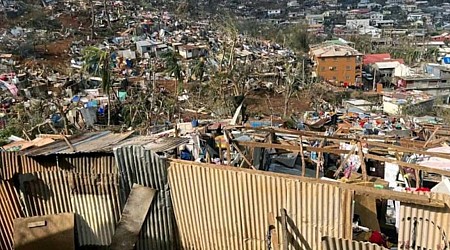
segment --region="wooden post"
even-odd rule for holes
[[[272,245],[271,246],[273,250],[279,250],[279,242],[276,228],[277,224],[274,216],[272,212],[269,212],[268,218],[269,224],[269,228],[271,237],[271,241]]]
[[[221,165],[223,162],[223,157],[222,148],[222,144],[220,140],[219,143],[219,160]]]
[[[353,155],[356,150],[357,146],[353,147],[351,151],[346,156],[342,162],[341,162],[339,167],[336,171],[334,175],[334,177],[338,177],[340,173],[341,173],[345,166],[346,161],[347,162],[351,155]]]
[[[440,126],[437,126],[433,132],[427,140],[424,145],[423,148],[426,148],[429,143],[435,135],[440,128]]]
[[[366,181],[368,180],[367,171],[364,156],[362,150],[363,150],[362,145],[360,140],[358,143],[358,154],[361,162],[361,166],[362,170],[363,180]]]
[[[318,154],[316,166],[316,178],[318,179],[320,175],[320,163],[323,157],[323,152],[318,152]],[[322,138],[320,145],[319,143],[319,148],[322,148],[325,141],[325,137],[323,140]]]
[[[303,147],[303,143],[302,136],[300,136],[300,152],[301,156],[302,170],[302,176],[305,176],[306,172],[306,165],[304,155]]]
[[[246,157],[244,153],[239,149],[238,145],[237,145],[234,143],[232,143],[233,146],[238,152],[244,160],[252,169],[256,169],[252,164]]]
[[[226,140],[227,144],[226,143],[227,157],[227,165],[230,165],[231,167],[231,153],[230,142],[231,140],[229,136],[228,135],[227,131],[224,131],[224,136]]]
[[[284,250],[288,250],[288,245],[289,243],[288,238],[288,234],[287,225],[288,227],[287,218],[287,214],[285,209],[283,208],[280,210],[281,214],[282,232],[283,241],[282,242],[282,249]]]

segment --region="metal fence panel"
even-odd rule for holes
[[[123,207],[134,183],[155,189],[158,191],[156,196],[141,230],[137,244],[136,249],[142,250],[147,249],[172,249],[177,248],[177,239],[175,227],[175,221],[167,178],[167,163],[166,159],[160,157],[151,151],[145,149],[141,146],[126,146],[114,149],[114,153],[120,173],[120,200]]]
[[[287,213],[287,224],[289,239],[289,249],[320,249],[322,236],[330,236],[344,238],[351,238],[352,223],[351,209],[353,192],[328,184],[301,181],[301,178],[265,172],[221,166],[176,161],[172,161],[169,171],[169,180],[177,222],[183,248],[206,249],[266,249],[268,242],[266,238],[269,227],[269,216],[273,214],[278,222],[276,226],[279,240],[282,244],[282,229],[280,221],[280,210],[285,209]]]

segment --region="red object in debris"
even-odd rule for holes
[[[373,231],[372,234],[369,239],[369,242],[382,246],[387,247],[387,243],[385,239],[381,233],[377,231]]]
[[[425,187],[421,187],[417,188],[406,188],[407,191],[411,191],[422,192],[430,192],[430,189]]]
[[[344,88],[348,88],[349,87],[349,83],[348,82],[344,82]]]

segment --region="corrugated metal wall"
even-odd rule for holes
[[[14,230],[13,227],[13,223],[14,219],[18,218],[23,216],[22,211],[20,206],[19,197],[17,192],[12,183],[5,181],[0,180],[0,249],[12,249],[13,243],[13,234]]]
[[[330,237],[323,237],[322,240],[322,250],[386,250],[388,249],[383,247],[372,243],[355,241],[340,238]]]
[[[123,208],[132,186],[135,183],[158,190],[156,198],[151,207],[140,233],[136,248],[141,250],[152,249],[177,249],[178,243],[175,226],[175,221],[167,178],[167,161],[149,150],[145,150],[142,146],[127,146],[114,149],[114,153],[120,173],[120,200]]]
[[[399,235],[399,249],[427,250],[450,249],[450,241],[449,237],[450,231],[450,196],[443,194],[432,193],[422,194],[427,195],[433,198],[444,200],[447,206],[443,208],[435,208],[424,206],[409,204],[401,204],[400,208]]]
[[[70,197],[73,208],[73,212],[77,214],[76,218],[78,235],[79,242],[83,245],[109,245],[115,230],[116,223],[119,221],[121,212],[120,208],[118,190],[118,178],[117,174],[85,174],[75,173],[70,175],[69,181],[72,192]]]
[[[268,216],[272,213],[277,217],[281,216],[280,209],[286,209],[288,218],[288,228],[290,237],[289,248],[294,249],[320,249],[322,236],[329,236],[343,238],[351,238],[352,225],[351,206],[354,192],[330,185],[303,181],[299,178],[285,175],[213,165],[171,162],[169,173],[169,179],[176,217],[183,248],[194,249],[266,249],[266,236],[268,232],[269,224]],[[277,225],[278,239],[282,242],[281,225],[279,221]]]
[[[78,242],[80,246],[93,245],[109,245],[116,225],[120,218],[121,209],[118,195],[119,185],[118,171],[113,154],[73,155],[63,155],[43,157],[29,157],[20,155],[16,152],[0,152],[0,179],[12,180],[17,174],[19,186],[15,187],[11,184],[5,186],[7,182],[2,181],[1,196],[3,202],[0,206],[11,207],[12,215],[35,216],[69,212],[77,213],[76,220],[77,220]],[[12,216],[2,211],[0,215],[0,225],[2,241],[2,249],[11,249],[12,239]],[[11,196],[16,195],[20,192],[21,202],[17,199],[13,206],[3,201],[15,201]]]

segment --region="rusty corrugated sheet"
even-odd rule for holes
[[[175,226],[175,221],[170,194],[167,178],[167,163],[165,159],[161,158],[154,153],[145,149],[141,146],[127,146],[114,149],[114,153],[120,173],[120,181],[121,191],[120,195],[122,207],[123,207],[132,187],[134,183],[155,189],[158,191],[157,195],[148,213],[140,233],[136,248],[141,250],[148,249],[176,249],[178,245],[178,241]]]
[[[69,139],[71,146],[64,140],[55,141],[55,142],[41,147],[35,148],[30,149],[22,151],[21,154],[31,156],[42,156],[58,154],[90,153],[99,152],[112,152],[112,147],[129,137],[133,133],[132,131],[125,133],[115,134],[110,131],[101,131],[99,132],[91,132],[71,137]],[[72,146],[74,149],[73,151]]]
[[[13,231],[14,233],[13,223],[14,219],[18,218],[23,216],[20,206],[19,197],[17,192],[15,188],[11,182],[5,181],[0,180],[0,228],[0,249],[12,249],[13,245]]]
[[[399,233],[398,241],[399,249],[426,250],[449,249],[450,247],[450,196],[444,194],[432,193],[421,193],[425,195],[445,201],[447,206],[443,208],[435,208],[424,206],[409,204],[400,204]]]
[[[25,207],[25,212],[27,217],[63,213],[69,213],[73,211],[70,199],[70,190],[68,181],[67,172],[61,171],[47,171],[43,172],[38,172],[19,175],[20,191]]]
[[[272,173],[221,166],[176,161],[172,161],[169,171],[169,180],[176,218],[183,248],[194,249],[265,249],[267,244],[266,237],[269,227],[269,215],[272,214],[279,218],[281,209],[286,209],[288,218],[288,228],[291,240],[288,245],[290,249],[320,249],[322,236],[329,236],[343,238],[351,238],[352,226],[351,206],[353,197],[353,191],[345,190],[333,185],[313,182],[302,178]],[[278,239],[282,242],[281,225],[278,221],[277,226]]]
[[[77,173],[69,175],[69,180],[71,191],[71,200],[73,208],[73,212],[78,214],[76,218],[77,224],[78,238],[80,245],[100,245],[105,246],[110,244],[115,231],[115,227],[120,218],[120,208],[118,190],[119,187],[117,174],[82,174]]]
[[[366,242],[353,241],[351,240],[325,236],[327,237],[322,237],[322,250],[387,250],[387,248],[374,244]]]
[[[26,216],[36,216],[71,212],[77,214],[76,220],[77,222],[78,240],[79,246],[94,245],[106,246],[110,244],[115,227],[120,218],[120,207],[118,191],[119,185],[118,177],[117,173],[107,174],[83,173],[76,173],[65,171],[48,171],[29,174],[19,175],[21,194],[24,201]]]
[[[12,178],[15,174],[26,173],[31,173],[43,171],[52,171],[57,170],[57,162],[55,156],[50,156],[33,158],[17,154],[19,152],[0,152],[0,179],[8,180]]]
[[[111,174],[113,173],[117,174],[118,172],[114,156],[111,153],[106,155],[87,155],[89,156],[84,155],[80,156],[76,155],[57,155],[58,161],[58,165],[60,169],[69,170],[76,173],[96,173],[100,174],[103,173],[107,173]]]
[[[19,173],[20,169],[19,168],[19,161],[16,152],[6,152],[2,151],[1,153],[0,151],[0,179],[7,180],[11,179],[14,175],[14,174]]]

